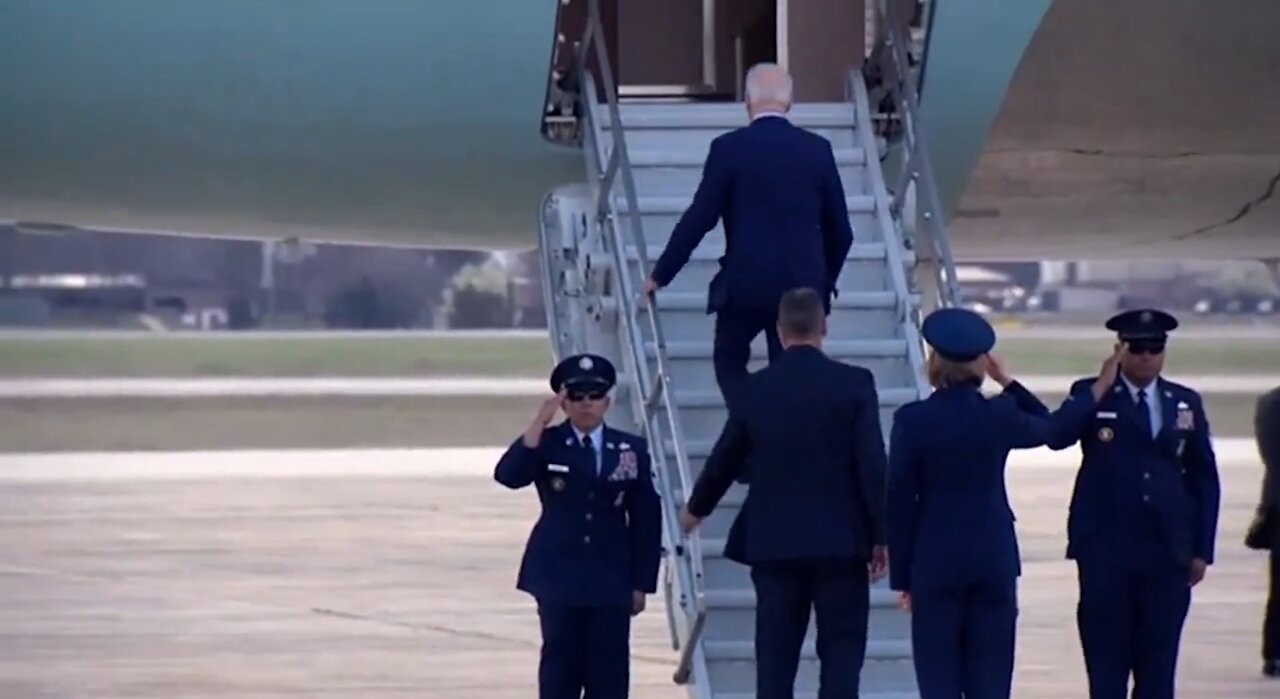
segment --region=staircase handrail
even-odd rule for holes
[[[908,42],[904,29],[905,25],[897,15],[896,2],[892,0],[876,0],[877,20],[881,45],[870,55],[879,63],[877,72],[883,82],[881,86],[892,99],[902,131],[902,142],[906,152],[891,203],[894,214],[900,217],[910,185],[915,184],[917,205],[921,208],[918,224],[918,238],[923,238],[936,263],[931,266],[935,276],[939,305],[945,307],[959,305],[961,298],[949,236],[929,152],[921,124],[919,97],[906,49]]]
[[[871,124],[869,95],[860,71],[851,69],[848,76],[846,88],[855,112],[855,128],[861,140],[861,146],[867,154],[867,172],[875,205],[875,213],[878,228],[882,231],[891,283],[898,299],[898,313],[907,344],[908,360],[913,370],[917,394],[922,398],[928,395],[929,390],[921,370],[924,365],[923,352],[917,325],[913,319],[914,311],[911,290],[906,275],[906,266],[903,256],[903,244],[889,208],[891,204],[880,168],[873,158],[876,148],[875,136]]]
[[[627,270],[624,235],[617,224],[620,218],[614,192],[619,176],[627,206],[631,243],[636,247],[641,279],[647,278],[650,269],[632,168],[628,156],[616,88],[605,42],[599,0],[590,0],[585,33],[578,47],[577,66],[581,91],[584,144],[588,168],[596,193],[596,214],[613,254],[618,287],[617,305],[636,372],[633,383],[639,390],[639,409],[655,469],[668,496],[662,498],[664,520],[674,546],[668,557],[668,565],[674,563],[681,582],[682,602],[688,626],[684,637],[674,636],[681,655],[673,680],[680,684],[688,684],[700,655],[700,638],[707,614],[700,537],[697,531],[683,535],[671,492],[670,467],[656,413],[664,410],[676,463],[676,471],[685,499],[691,493],[694,483],[688,461],[684,433],[670,388],[669,358],[655,297],[638,304],[640,297]],[[596,107],[601,104],[587,58],[594,46],[613,140],[609,160],[600,173],[603,132]],[[635,326],[637,307],[645,313],[655,349],[656,376],[650,377],[641,333]]]

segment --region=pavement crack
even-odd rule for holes
[[[319,607],[312,607],[311,612],[318,615],[328,617],[424,632],[432,632],[454,637],[493,642],[524,648],[540,648],[542,642],[482,631],[463,629],[437,624],[414,622]],[[662,665],[671,665],[674,659],[637,654],[631,654],[631,660],[643,663]]]

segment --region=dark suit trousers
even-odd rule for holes
[[[750,359],[750,344],[762,330],[766,336],[770,363],[781,354],[782,350],[776,327],[777,311],[776,306],[773,310],[725,308],[717,312],[715,323],[713,357],[716,380],[722,395],[728,404],[733,391],[748,375],[747,366]]]
[[[868,625],[869,585],[866,560],[851,559],[800,560],[754,565],[751,572],[757,599],[755,641],[757,664],[756,699],[792,699],[802,645],[806,634],[812,609],[816,618],[816,649],[821,665],[819,699],[846,699],[858,696],[860,676],[866,649]]]
[[[1127,699],[1130,673],[1133,678],[1133,699],[1173,699],[1177,661],[1182,630],[1189,607],[1191,592],[1185,567],[1139,557],[1135,560],[1077,560],[1080,593],[1077,620],[1090,690],[1090,699]]]
[[[629,690],[629,645],[631,614],[628,607],[579,607],[539,603],[538,610],[541,624],[542,644],[538,676],[538,699],[627,699]]]
[[[1269,556],[1269,583],[1264,622],[1262,649],[1262,654],[1264,661],[1280,660],[1280,547],[1273,543]]]

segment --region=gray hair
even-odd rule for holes
[[[792,78],[782,67],[775,63],[760,63],[753,66],[748,72],[745,79],[746,100],[749,104],[774,103],[790,105],[792,101]]]

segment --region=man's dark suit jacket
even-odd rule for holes
[[[853,240],[843,188],[832,148],[825,138],[795,126],[780,116],[763,116],[748,126],[723,134],[712,141],[700,184],[688,209],[683,213],[650,276],[665,288],[686,263],[705,235],[723,218],[727,249],[720,261],[721,268],[710,284],[707,313],[730,308],[775,312],[782,293],[795,288],[811,287],[829,300]]]
[[[709,515],[735,479],[748,471],[751,481],[744,505],[731,527],[726,544],[726,557],[746,565],[802,559],[869,558],[871,546],[884,544],[887,457],[880,425],[878,399],[873,375],[864,368],[841,364],[812,346],[793,346],[767,367],[750,376],[730,410],[730,416],[697,481],[688,502],[688,512],[699,518]]]
[[[1254,428],[1258,451],[1263,462],[1265,475],[1261,497],[1261,507],[1271,509],[1280,509],[1280,471],[1280,386],[1262,395],[1257,403],[1254,419]],[[1280,520],[1277,516],[1280,512],[1273,512],[1273,521]]]

